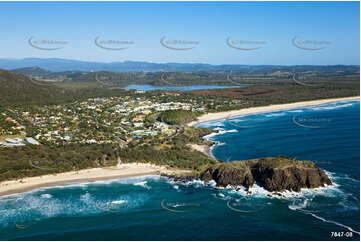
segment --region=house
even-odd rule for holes
[[[0,142],[0,145],[2,146],[9,147],[20,146],[24,146],[26,145],[22,143],[18,143],[14,144],[4,142]]]
[[[5,140],[6,142],[11,144],[15,144],[19,143],[20,140],[16,138],[17,139],[6,138]]]
[[[136,131],[132,131],[131,133],[136,135],[140,135],[144,134],[145,131],[143,130],[134,130]]]
[[[25,126],[22,125],[17,123],[16,125],[16,129],[20,130],[25,129]]]
[[[35,145],[39,145],[40,143],[36,140],[31,137],[27,137],[23,139],[25,140],[24,141],[30,144]]]
[[[97,143],[95,139],[89,139],[91,140],[86,140],[86,143],[91,144]]]
[[[13,139],[9,138],[6,138],[4,143],[3,141],[1,144],[1,145],[6,147],[19,146],[24,146],[24,144],[19,142],[22,140],[18,138]]]
[[[144,117],[142,116],[138,116],[136,117],[135,117],[131,120],[134,122],[142,121]]]
[[[71,134],[67,134],[69,135],[65,135],[64,140],[66,141],[70,141],[72,139],[73,135]]]
[[[11,122],[15,123],[16,121],[11,118],[12,117],[7,117],[5,120],[5,121],[10,122]]]
[[[134,125],[133,126],[137,128],[138,127],[143,127],[144,125],[144,123],[142,122],[136,122],[132,124]]]
[[[152,113],[152,111],[148,109],[144,110],[143,109],[142,113],[147,115]]]
[[[154,136],[158,134],[158,132],[156,131],[146,131],[145,130],[144,135],[150,135]]]

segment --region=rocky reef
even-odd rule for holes
[[[228,185],[240,185],[244,186],[248,189],[256,182],[267,190],[274,192],[280,192],[286,190],[299,192],[303,188],[315,188],[333,184],[331,180],[321,168],[315,166],[313,162],[295,160],[282,156],[277,157],[273,157],[256,159],[244,161],[218,163],[208,167],[200,173],[199,178],[205,182],[213,180],[220,186],[224,187]]]

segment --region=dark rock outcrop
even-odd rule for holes
[[[286,190],[299,192],[301,188],[315,188],[324,186],[325,184],[330,185],[332,184],[331,181],[325,173],[325,172],[318,167],[307,167],[295,165],[291,165],[290,167],[280,168],[276,168],[258,164],[253,170],[252,168],[252,173],[256,181],[268,191],[282,191]]]
[[[282,191],[286,190],[299,192],[301,188],[315,188],[324,186],[325,184],[332,185],[331,181],[324,171],[310,162],[295,161],[286,157],[278,157],[274,158],[266,158],[228,163],[216,164],[208,168],[200,174],[200,179],[206,182],[213,180],[217,183],[218,186],[237,185],[241,185],[247,188],[251,187],[256,182],[269,191]]]
[[[206,170],[201,174],[200,179],[208,183],[211,179],[212,180],[216,181],[217,185],[221,186],[234,185],[242,185],[246,187],[250,187],[254,184],[254,180],[250,170],[248,167],[235,167],[228,164],[223,164],[216,167],[211,167]]]

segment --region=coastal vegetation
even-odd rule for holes
[[[114,166],[120,163],[134,163],[139,162],[159,165],[163,165],[174,168],[183,168],[192,170],[197,173],[204,167],[215,162],[203,153],[191,150],[186,144],[193,142],[202,143],[202,135],[212,132],[205,129],[199,129],[187,128],[189,129],[176,139],[165,140],[151,144],[140,144],[140,140],[136,140],[125,147],[113,144],[84,144],[48,145],[30,145],[19,147],[0,148],[0,182],[6,180],[57,173],[90,168]]]
[[[301,161],[282,156],[256,159],[233,162],[214,161],[200,152],[194,152],[184,145],[178,144],[171,146],[132,146],[122,149],[113,145],[81,145],[78,144],[59,147],[43,146],[29,146],[18,148],[0,149],[0,182],[13,179],[21,179],[27,177],[78,170],[89,168],[95,168],[112,166],[123,163],[149,163],[157,165],[163,165],[172,168],[190,169],[193,173],[193,177],[198,177],[206,182],[214,180],[218,186],[239,185],[245,186],[247,189],[252,187],[256,181],[269,191],[282,191],[286,190],[295,191],[300,191],[301,188],[314,188],[332,184],[327,175],[319,168],[315,166],[313,162],[307,161]]]
[[[183,110],[169,110],[162,112],[159,116],[159,120],[171,125],[177,125],[186,124],[196,119],[197,118],[197,114],[198,113],[189,111]]]

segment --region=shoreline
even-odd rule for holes
[[[206,122],[224,119],[237,116],[243,116],[247,115],[264,113],[278,111],[286,110],[311,106],[314,106],[329,103],[341,101],[356,100],[360,100],[359,96],[354,97],[337,98],[329,99],[324,99],[300,102],[284,104],[278,104],[266,106],[248,108],[244,109],[228,111],[226,112],[212,113],[208,113],[199,117],[197,121],[193,121],[187,124],[190,127],[198,125]],[[210,146],[206,145],[201,146],[199,145],[191,145],[192,149],[200,151],[212,159],[218,161],[215,157],[212,151],[218,144],[216,143]],[[212,141],[208,139],[207,140],[206,136],[202,137],[208,141]]]
[[[311,106],[315,106],[329,103],[341,101],[360,100],[360,96],[354,96],[356,97],[335,98],[327,99],[323,99],[308,101],[297,102],[293,103],[281,104],[274,104],[267,106],[254,107],[237,110],[228,111],[224,112],[212,113],[208,113],[198,117],[197,121],[193,121],[187,124],[188,127],[196,126],[202,123],[238,116],[242,116],[247,115],[263,113],[278,111],[286,110]]]
[[[190,173],[190,170],[180,169],[171,169],[164,166],[160,166],[144,163],[125,163],[116,167],[97,168],[93,168],[76,171],[65,172],[25,178],[0,182],[0,197],[25,192],[43,187],[49,187],[61,184],[81,182],[92,182],[102,180],[118,179],[132,177],[151,175],[177,175]]]
[[[197,151],[201,152],[207,156],[211,159],[217,161],[216,157],[213,155],[212,151],[214,144],[210,146],[205,144],[204,145],[192,144],[188,144],[189,147],[194,150]]]

